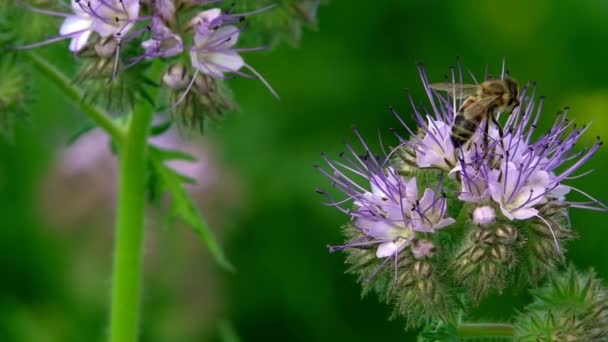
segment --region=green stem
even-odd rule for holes
[[[82,92],[75,86],[69,78],[54,66],[34,52],[30,52],[22,55],[29,57],[28,58],[36,68],[40,72],[55,84],[59,88],[73,101],[79,104],[82,111],[94,122],[103,129],[119,144],[123,141],[125,134],[124,129],[120,126],[103,110],[98,107],[83,100],[84,96]]]
[[[142,268],[142,252],[145,198],[145,183],[147,140],[153,113],[151,108],[137,106],[131,118],[124,142],[119,148],[119,186],[113,272],[110,335],[110,342],[132,342],[137,340],[138,334],[139,309]]]
[[[501,323],[463,323],[458,326],[458,336],[462,338],[489,337],[514,337],[514,329],[513,325],[509,324]]]

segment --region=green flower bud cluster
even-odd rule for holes
[[[580,272],[570,265],[566,270],[556,276],[544,286],[533,291],[534,301],[525,308],[517,317],[515,322],[516,340],[521,341],[604,341],[608,340],[608,292],[596,275],[593,271]]]

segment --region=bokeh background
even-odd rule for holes
[[[464,65],[481,77],[487,64],[491,73],[498,73],[504,57],[512,76],[522,82],[537,81],[540,94],[548,96],[540,128],[548,126],[559,109],[571,105],[571,117],[580,123],[594,122],[585,138],[589,143],[608,129],[608,3],[604,1],[450,1],[332,1],[319,9],[317,31],[306,31],[298,48],[282,45],[272,51],[247,55],[248,61],[267,77],[282,97],[276,102],[260,84],[243,78],[231,81],[241,110],[210,128],[204,138],[185,141],[202,161],[192,170],[202,182],[193,192],[238,270],[233,274],[224,273],[211,263],[209,255],[185,226],[167,227],[161,211],[150,208],[147,222],[146,269],[143,308],[142,341],[319,341],[414,340],[415,333],[405,333],[402,320],[387,321],[392,309],[370,296],[362,299],[354,277],[345,274],[344,255],[328,253],[326,245],[341,243],[340,228],[347,218],[332,208],[323,207],[314,187],[330,184],[312,168],[322,150],[335,157],[342,149],[343,140],[355,140],[350,128],[354,123],[367,138],[377,140],[378,128],[387,144],[393,143],[387,129],[399,126],[387,110],[389,104],[409,115],[403,89],[409,88],[422,101],[422,92],[414,63],[423,61],[432,79],[441,79],[459,55]],[[102,135],[93,133],[67,151],[66,138],[82,125],[83,115],[41,76],[35,78],[34,104],[28,123],[18,125],[12,142],[0,139],[0,341],[103,341],[106,331],[112,244],[113,201],[115,181],[113,160]],[[581,237],[570,245],[568,258],[582,268],[593,266],[605,280],[608,276],[607,251],[608,237],[607,214],[572,210],[572,224]],[[473,316],[505,320],[528,299],[526,293],[507,293],[489,298]],[[603,199],[608,188],[608,152],[603,148],[587,166],[596,172],[574,183]],[[72,61],[61,44],[38,51],[59,67],[69,69]]]

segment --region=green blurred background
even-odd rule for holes
[[[153,210],[149,214],[146,247],[146,282],[143,301],[142,341],[196,341],[241,339],[247,341],[414,340],[415,333],[406,334],[401,320],[388,321],[391,309],[372,296],[360,299],[360,289],[353,276],[345,275],[344,255],[328,253],[326,245],[341,243],[340,226],[348,218],[323,205],[313,189],[330,184],[312,168],[322,150],[336,156],[345,140],[354,140],[350,127],[355,123],[365,137],[375,141],[380,128],[387,142],[393,142],[387,128],[399,126],[386,109],[391,104],[407,116],[408,108],[403,89],[411,88],[416,98],[423,100],[415,63],[423,60],[431,78],[440,80],[459,54],[464,65],[481,77],[486,64],[495,75],[505,57],[512,76],[522,82],[537,80],[540,94],[548,96],[540,127],[547,127],[557,111],[569,104],[572,118],[581,123],[594,122],[585,139],[590,142],[608,129],[608,3],[604,1],[364,1],[333,1],[319,9],[317,32],[306,31],[298,49],[283,45],[273,51],[246,55],[248,62],[264,74],[281,95],[281,101],[275,101],[261,84],[243,78],[231,81],[241,110],[210,129],[203,143],[220,176],[196,196],[237,269],[235,274],[224,273],[210,262],[210,256],[187,229],[164,227],[161,214]],[[102,341],[106,335],[112,232],[112,183],[97,184],[92,178],[56,176],[67,137],[83,124],[82,114],[41,77],[36,77],[35,102],[29,123],[19,125],[13,142],[0,141],[0,341]],[[576,211],[572,211],[573,227],[581,237],[570,245],[568,258],[582,268],[593,266],[604,279],[608,276],[605,246],[608,242],[607,217],[603,213]],[[526,301],[526,293],[490,297],[472,316],[504,320]],[[608,189],[608,152],[603,148],[587,167],[595,173],[573,183],[601,198]],[[63,68],[71,63],[62,44],[38,51]]]

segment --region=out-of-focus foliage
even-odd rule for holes
[[[546,0],[503,3],[470,1],[448,2],[408,1],[332,1],[319,9],[317,32],[305,32],[297,50],[281,44],[276,50],[245,56],[282,95],[278,103],[261,85],[242,79],[230,80],[241,111],[210,127],[207,136],[219,147],[223,166],[239,177],[243,196],[239,209],[206,209],[229,198],[224,192],[200,194],[210,199],[202,213],[216,218],[212,224],[238,273],[222,274],[210,265],[211,256],[203,250],[195,235],[181,229],[169,231],[148,227],[146,282],[144,291],[142,341],[195,341],[220,339],[222,322],[228,321],[242,340],[328,341],[413,340],[416,332],[405,334],[402,320],[386,321],[392,309],[371,296],[360,299],[360,287],[353,276],[344,274],[344,255],[327,253],[326,244],[342,242],[340,228],[346,217],[319,204],[321,198],[312,190],[327,181],[312,168],[322,150],[335,156],[342,148],[342,141],[351,137],[350,127],[353,123],[372,141],[379,128],[390,143],[388,128],[399,126],[386,107],[408,108],[403,89],[410,88],[417,100],[423,97],[414,62],[422,60],[433,79],[441,79],[456,55],[478,75],[488,64],[496,74],[504,56],[512,76],[522,82],[535,79],[547,101],[538,129],[547,129],[559,109],[570,104],[572,117],[582,124],[594,121],[587,136],[606,135],[608,101],[608,47],[603,43],[608,35],[608,5],[600,1],[560,2]],[[50,340],[103,341],[106,331],[111,245],[112,210],[96,210],[101,214],[85,216],[77,225],[53,224],[38,203],[48,195],[66,206],[57,212],[77,213],[79,208],[67,205],[65,198],[76,196],[82,202],[85,196],[113,186],[81,186],[69,193],[43,193],[40,186],[69,135],[81,128],[85,118],[39,75],[31,75],[38,99],[29,109],[30,125],[16,127],[14,143],[0,142],[0,260],[2,275],[0,302],[0,341],[39,341]],[[605,247],[608,242],[604,214],[571,210],[572,227],[580,237],[569,245],[568,258],[582,270],[592,265],[601,279],[608,276]],[[530,300],[527,291],[507,292],[502,296],[491,295],[467,319],[506,320],[515,308],[522,309]],[[602,197],[608,189],[606,149],[590,162],[596,172],[573,183]],[[73,57],[65,58],[66,43],[38,50],[62,69],[72,71]],[[23,18],[37,17],[29,12]]]
[[[327,3],[327,0],[248,0],[235,3],[234,13],[246,13],[257,10],[266,6],[274,6],[269,10],[260,15],[251,16],[246,18],[248,24],[248,30],[252,31],[244,41],[253,45],[268,44],[275,46],[282,41],[286,41],[292,45],[298,45],[302,37],[304,27],[312,29],[317,29],[318,10],[321,4]]]

